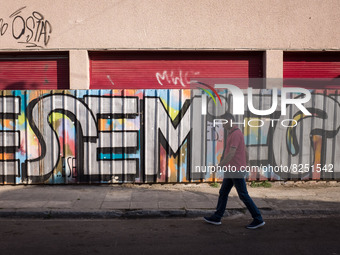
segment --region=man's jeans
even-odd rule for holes
[[[224,178],[223,181],[221,188],[220,187],[218,202],[216,210],[215,215],[218,219],[222,218],[226,209],[227,202],[229,193],[234,185],[236,189],[239,197],[246,206],[249,211],[254,219],[261,221],[262,221],[262,217],[260,212],[259,210],[253,201],[250,197],[247,190],[246,183],[244,178]]]

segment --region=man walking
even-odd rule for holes
[[[228,130],[228,134],[226,144],[223,155],[219,164],[220,168],[225,166],[230,169],[237,169],[237,173],[227,173],[227,178],[224,178],[219,192],[219,196],[216,211],[211,217],[204,217],[204,220],[210,224],[219,225],[226,209],[227,202],[229,193],[234,185],[236,189],[239,197],[246,206],[250,213],[253,219],[252,223],[251,223],[245,227],[249,229],[255,229],[264,225],[265,223],[262,218],[261,213],[249,195],[247,189],[244,177],[240,175],[240,167],[246,167],[248,160],[248,156],[242,132],[238,127],[231,123],[236,121],[233,116],[229,112],[225,118],[228,122],[222,126]]]

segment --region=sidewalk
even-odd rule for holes
[[[36,185],[0,186],[0,217],[28,217],[61,218],[75,218],[79,217],[90,218],[142,217],[182,216],[193,217],[207,215],[213,212],[217,202],[219,188],[212,187],[208,184],[167,184],[163,185],[157,184],[150,185],[146,184],[139,185],[126,184],[122,185]],[[332,215],[340,215],[340,182],[320,183],[315,182],[297,183],[292,182],[287,184],[273,183],[271,188],[258,187],[254,188],[248,187],[249,193],[265,217],[276,216],[284,217],[288,216],[311,215],[319,216]],[[237,196],[236,190],[232,188],[227,207],[229,214],[241,214],[248,213],[244,206]]]

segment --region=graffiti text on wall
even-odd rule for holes
[[[191,76],[195,76],[200,74],[200,72],[196,72],[190,71],[182,72],[182,70],[180,70],[176,72],[174,71],[169,71],[157,72],[156,74],[156,78],[158,82],[161,86],[166,85],[179,85],[183,87],[187,87],[190,85],[190,81],[189,77]]]
[[[202,117],[202,92],[198,90],[85,90],[45,91],[2,91],[0,97],[0,183],[84,183],[141,182],[195,182],[221,180],[224,173],[195,172],[195,166],[213,165],[219,162],[223,153],[225,133],[222,127],[213,127],[213,119],[219,116],[223,116],[223,112],[217,112],[212,100],[208,101],[206,117]],[[250,156],[250,160],[253,165],[266,164],[274,165],[305,164],[313,165],[320,164],[334,164],[334,172],[327,175],[320,173],[259,173],[247,179],[277,180],[286,179],[340,179],[340,158],[336,156],[340,149],[340,108],[338,91],[332,90],[313,91],[311,100],[304,105],[313,115],[306,116],[294,105],[287,106],[287,116],[281,116],[280,106],[269,116],[256,116],[245,106],[245,115],[237,118],[238,122],[253,120],[263,120],[263,125],[256,127],[240,127],[243,131]],[[270,90],[257,90],[252,98],[255,109],[268,109],[273,101]],[[277,119],[279,123],[284,118],[294,119],[298,124],[293,128],[288,128],[281,125],[271,125],[266,119]],[[232,111],[232,102],[231,93],[220,92],[225,111]]]
[[[49,42],[52,31],[52,27],[50,22],[46,19],[45,19],[44,15],[36,11],[31,12],[27,14],[22,13],[25,11],[26,7],[23,7],[10,14],[8,18],[0,18],[0,38],[8,34],[14,38],[18,43],[23,44],[27,47],[37,47],[42,48],[47,46]]]

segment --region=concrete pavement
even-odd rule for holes
[[[89,218],[142,217],[177,216],[200,216],[209,214],[213,212],[217,202],[219,187],[212,187],[208,184],[153,184],[94,185],[34,185],[0,186],[0,217],[13,217],[76,218],[80,217]],[[248,187],[249,193],[265,217],[276,216],[285,217],[289,216],[310,215],[320,216],[331,215],[340,215],[340,182],[274,182],[270,188],[258,187]],[[248,213],[243,204],[239,199],[235,189],[232,189],[227,206],[228,214],[241,214]]]

